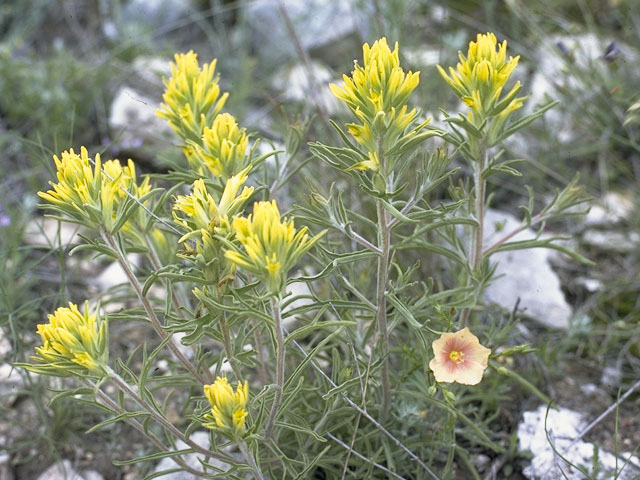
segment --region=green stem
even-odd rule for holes
[[[486,147],[486,142],[483,138],[478,149],[476,160],[474,164],[474,184],[475,188],[474,205],[474,213],[478,224],[475,230],[471,260],[472,275],[477,275],[484,258],[483,249],[484,223],[485,202],[486,190],[486,181],[482,176],[486,163],[487,150]],[[462,311],[460,329],[466,326],[471,309],[468,308]]]
[[[185,436],[181,431],[162,415],[157,412],[155,408],[140,396],[136,390],[132,387],[119,375],[108,366],[107,372],[111,380],[127,395],[147,411],[153,419],[161,425],[173,436],[191,447],[195,451],[206,456],[218,459],[229,464],[233,463],[233,459],[225,455],[204,448]]]
[[[265,438],[269,439],[272,435],[276,417],[281,404],[284,386],[285,355],[284,336],[281,319],[280,306],[279,298],[272,297],[270,301],[274,321],[276,346],[276,389],[272,406],[265,430]]]
[[[159,270],[162,266],[158,255],[152,242],[146,234],[144,236],[145,242],[149,251],[149,258],[154,269]],[[170,289],[172,300],[177,316],[183,320],[187,320],[181,307],[182,305],[177,296],[175,288],[169,285],[169,283],[166,279],[164,282],[165,288]],[[204,371],[207,378],[207,383],[212,384],[215,379],[213,375],[208,368],[204,367]],[[197,350],[194,344],[191,347],[195,355],[197,354]]]
[[[219,323],[221,332],[223,337],[223,341],[226,355],[235,376],[238,381],[241,381],[242,378],[240,369],[236,360],[234,356],[232,346],[229,326],[226,321],[226,314],[223,310],[221,313],[220,311]]]
[[[132,286],[137,296],[143,305],[152,326],[158,335],[165,341],[169,336],[164,330],[152,306],[149,301],[143,293],[142,287],[128,263],[126,256],[112,235],[104,229],[101,231],[103,239],[116,254],[118,262],[125,275]],[[169,348],[175,356],[196,379],[203,384],[211,383],[199,373],[195,367],[184,355],[178,346],[175,339],[171,337],[167,344]]]
[[[263,475],[259,467],[256,462],[255,458],[253,454],[249,449],[247,445],[244,440],[237,440],[237,444],[239,447],[253,473],[256,480],[263,480]]]
[[[252,321],[253,331],[255,344],[258,356],[259,365],[258,366],[258,372],[262,386],[267,384],[266,362],[265,364],[263,346],[261,336],[258,330],[258,325],[255,317]]]
[[[170,452],[169,448],[154,434],[145,429],[141,423],[134,418],[128,417],[125,416],[125,422],[129,424],[145,437],[151,441],[158,449],[164,452]],[[87,381],[88,385],[93,388],[99,401],[119,415],[126,413],[126,411],[122,408],[93,383]],[[186,471],[195,475],[200,476],[204,475],[205,472],[191,468],[181,457],[171,456],[173,461]]]
[[[391,401],[391,393],[389,377],[389,363],[388,359],[389,345],[389,338],[388,331],[385,294],[388,280],[388,274],[391,240],[389,222],[390,215],[385,210],[381,199],[377,199],[376,203],[378,230],[378,246],[380,253],[378,259],[376,285],[376,323],[377,331],[380,336],[381,352],[383,359],[381,371],[382,397],[382,401],[380,413],[380,420],[383,425],[386,422]],[[380,161],[380,169],[384,170],[384,158],[382,152],[382,148],[379,148],[378,157]],[[387,181],[386,189],[388,192],[390,180]]]

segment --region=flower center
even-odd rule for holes
[[[458,364],[464,362],[464,351],[452,350],[449,354],[449,359],[455,363]]]

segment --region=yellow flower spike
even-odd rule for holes
[[[478,34],[475,42],[470,42],[466,58],[460,51],[459,60],[455,70],[450,66],[447,73],[439,64],[437,67],[440,74],[457,95],[477,114],[483,117],[498,115],[506,109],[511,113],[522,104],[522,98],[516,100],[515,96],[521,87],[517,82],[508,95],[512,97],[512,102],[504,105],[498,100],[505,85],[518,64],[519,56],[507,58],[506,52],[507,48],[506,40],[498,45],[496,37],[492,32],[486,34]]]
[[[286,280],[287,273],[310,248],[325,234],[326,230],[310,239],[306,226],[296,232],[293,219],[288,219],[281,220],[279,211],[275,200],[268,202],[254,202],[253,213],[247,218],[239,217],[233,218],[232,227],[237,239],[243,248],[238,248],[235,244],[227,243],[231,248],[225,251],[225,257],[239,266],[255,274],[265,283],[268,290],[274,295],[280,293]]]
[[[344,84],[342,88],[334,84],[329,85],[334,96],[343,101],[362,124],[348,124],[349,131],[356,141],[366,149],[368,153],[377,152],[381,139],[386,148],[390,148],[416,116],[418,112],[414,109],[408,112],[406,103],[410,95],[419,83],[419,72],[404,72],[400,65],[398,44],[391,50],[385,37],[374,42],[371,48],[366,42],[363,46],[363,67],[356,63],[351,77],[343,76]],[[362,162],[353,168],[379,170],[379,164],[375,162]],[[377,119],[385,118],[384,128],[374,128]]]
[[[481,345],[478,339],[467,327],[455,333],[445,333],[439,338],[433,342],[434,358],[430,361],[429,366],[435,376],[436,381],[449,383],[455,382],[467,385],[476,385],[481,381],[484,371],[488,365],[488,360],[491,350]]]
[[[190,232],[188,236],[195,231],[206,231],[210,235],[214,233],[224,235],[230,230],[228,218],[238,213],[253,193],[254,187],[244,187],[242,191],[238,196],[238,191],[248,179],[249,166],[236,175],[228,179],[218,203],[208,191],[205,182],[200,178],[193,183],[191,194],[178,196],[175,201],[173,209],[173,216],[176,223]]]
[[[102,376],[106,374],[108,354],[107,347],[107,322],[88,312],[88,303],[85,303],[84,312],[80,312],[77,305],[69,302],[69,307],[60,307],[52,314],[48,315],[49,323],[37,325],[37,331],[41,338],[43,345],[35,348],[36,354],[31,358],[38,363],[23,365],[30,370],[39,373],[61,376],[95,374]]]
[[[172,129],[181,137],[186,144],[188,140],[199,142],[204,132],[205,126],[211,124],[214,118],[222,109],[228,96],[228,92],[220,95],[220,89],[215,71],[217,61],[216,59],[200,67],[196,53],[190,50],[187,54],[175,54],[175,63],[170,64],[172,74],[168,81],[164,78],[165,90],[161,107],[156,113],[160,117],[167,120]]]
[[[215,177],[220,177],[224,181],[237,174],[245,168],[247,159],[246,155],[249,142],[245,129],[240,129],[235,118],[227,112],[216,116],[211,126],[204,127],[203,137],[196,142],[192,141],[190,145],[191,149],[188,156],[188,161],[201,175],[208,171]]]
[[[247,381],[238,384],[235,392],[225,377],[217,377],[214,383],[209,385],[204,385],[204,393],[211,407],[211,411],[205,415],[206,422],[204,426],[211,429],[218,429],[224,431],[234,437],[243,434],[245,427],[245,420],[248,412],[245,408],[248,402],[249,394],[249,387]]]
[[[130,159],[124,168],[118,160],[108,160],[103,163],[98,153],[91,159],[86,148],[81,146],[80,156],[72,149],[62,152],[61,157],[54,155],[53,159],[56,166],[58,183],[49,182],[53,189],[46,192],[38,192],[39,196],[50,203],[49,207],[68,216],[75,222],[95,228],[104,227],[109,231],[113,228],[118,212],[119,206],[129,194],[139,198],[152,190],[147,177],[138,185],[134,164]],[[123,230],[132,229],[131,225],[124,224]]]

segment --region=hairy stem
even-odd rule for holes
[[[159,270],[162,266],[162,265],[152,242],[146,234],[144,236],[146,245],[149,251],[149,258],[154,269]],[[170,288],[166,279],[164,283],[166,288],[171,290],[172,301],[177,315],[181,320],[187,320],[181,307],[183,305],[179,300],[175,288]],[[213,383],[215,379],[213,375],[207,367],[203,368],[208,383]],[[192,344],[191,348],[195,355],[197,352],[196,346]]]
[[[134,418],[124,416],[125,422],[129,424],[145,437],[151,441],[158,449],[164,452],[169,452],[170,450],[156,435],[144,428],[140,422]],[[100,403],[108,407],[118,414],[123,414],[127,412],[123,409],[105,393],[94,384],[88,381],[87,383],[94,391]],[[172,460],[183,469],[188,472],[198,476],[202,476],[206,473],[202,471],[194,469],[178,456],[173,456]]]
[[[381,423],[385,424],[388,414],[391,397],[388,360],[389,342],[387,319],[385,294],[388,277],[388,270],[390,247],[390,230],[388,224],[388,214],[385,210],[381,200],[379,198],[376,202],[378,223],[379,248],[381,253],[378,259],[376,286],[376,322],[377,330],[380,336],[381,352],[383,359],[381,374],[381,381],[383,394],[380,417]]]
[[[240,369],[238,363],[235,358],[233,352],[231,341],[230,330],[226,320],[226,314],[223,310],[221,313],[220,311],[219,323],[221,332],[223,337],[223,341],[226,355],[235,376],[239,382],[242,378]]]
[[[271,438],[276,417],[281,404],[284,385],[285,353],[284,336],[281,319],[280,304],[279,298],[272,297],[270,301],[274,321],[276,346],[276,389],[272,406],[265,430],[265,438]]]
[[[263,348],[262,339],[257,327],[257,322],[254,317],[252,320],[253,331],[255,344],[258,356],[259,363],[258,368],[258,372],[262,386],[267,384],[267,375]]]
[[[109,377],[123,392],[147,411],[151,417],[166,429],[170,434],[188,445],[195,451],[209,457],[215,458],[227,463],[232,463],[233,459],[225,455],[204,448],[185,436],[180,430],[162,415],[148,402],[131,386],[119,375],[109,367],[107,370]]]
[[[149,301],[143,293],[142,287],[128,263],[126,256],[112,235],[104,229],[101,232],[103,238],[107,244],[117,255],[117,259],[120,266],[142,304],[156,333],[164,340],[170,337],[164,330],[152,306]],[[198,372],[195,367],[184,355],[177,344],[175,339],[171,337],[167,344],[169,348],[175,356],[196,379],[203,384],[211,383]]]
[[[475,188],[474,205],[474,213],[478,224],[474,232],[473,249],[470,264],[471,262],[472,275],[477,274],[484,258],[483,249],[484,223],[485,200],[486,192],[486,181],[482,176],[486,163],[487,150],[485,140],[482,140],[478,149],[476,161],[474,164],[474,184]],[[470,313],[470,307],[462,312],[460,329],[465,327]]]
[[[249,449],[245,441],[241,440],[237,440],[237,444],[239,448],[246,460],[253,473],[256,480],[263,480],[263,475],[257,463],[253,454]]]

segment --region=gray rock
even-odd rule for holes
[[[13,470],[10,463],[10,455],[5,452],[0,453],[0,479],[5,480],[14,480]]]
[[[282,92],[282,98],[290,101],[303,102],[314,107],[316,103],[320,104],[324,111],[331,115],[335,114],[342,109],[341,102],[330,92],[329,83],[341,84],[343,81],[335,79],[332,72],[322,63],[313,61],[308,69],[305,64],[299,63],[285,67],[275,74],[272,81],[273,88]],[[311,74],[314,80],[309,79]]]
[[[187,472],[175,472],[159,476],[154,478],[161,478],[165,480],[195,480],[201,478]],[[209,448],[209,433],[204,431],[196,431],[189,438],[202,447]],[[164,458],[159,462],[154,470],[156,474],[166,470],[176,469],[177,465],[171,458]],[[202,468],[198,458],[204,458],[196,453],[185,455],[181,458],[191,467],[199,470]],[[229,466],[215,459],[208,459],[207,462],[211,465],[218,468],[223,471],[227,471]],[[190,448],[184,442],[178,441],[176,444],[177,449],[181,449]]]
[[[78,243],[79,239],[76,235],[81,228],[77,225],[71,223],[61,222],[55,219],[46,217],[32,219],[24,231],[23,239],[27,244],[49,248],[59,246],[66,249],[70,246]]]
[[[564,105],[559,108],[555,108],[545,114],[545,120],[560,142],[567,143],[577,140],[576,136],[578,131],[572,120],[576,113],[573,106],[592,102],[601,93],[583,80],[584,76],[591,72],[607,79],[616,73],[605,60],[605,54],[612,38],[600,38],[590,33],[575,36],[557,36],[547,39],[534,55],[536,68],[529,85],[530,97],[525,104],[525,109],[528,113],[547,96],[558,98],[562,96],[560,91],[569,91],[574,94],[573,105]],[[631,46],[615,43],[621,61],[633,65],[637,60],[637,55]]]
[[[92,284],[96,287],[99,292],[105,292],[118,285],[128,283],[128,280],[119,263],[114,261],[101,271],[99,275],[88,278]],[[140,254],[128,254],[127,256],[129,264],[135,269],[141,264],[142,258]]]
[[[124,9],[122,18],[137,24],[141,24],[154,29],[172,27],[183,17],[187,15],[193,10],[193,6],[189,0],[133,0],[126,3]]]
[[[160,103],[129,87],[124,86],[117,92],[111,105],[109,120],[109,127],[112,133],[117,153],[117,149],[137,150],[150,145],[165,144],[167,135],[171,136],[173,133],[167,122],[157,117],[156,111],[159,107]]]
[[[294,43],[287,29],[279,7],[282,4],[293,24],[301,47],[306,51],[323,46],[356,33],[362,33],[361,37],[366,37],[368,17],[362,3],[356,0],[348,0],[337,2],[330,0],[260,0],[249,3],[247,17],[252,33],[252,43],[264,58],[277,61],[298,56]]]
[[[583,467],[590,471],[593,465],[593,459],[596,446],[591,443],[579,441],[572,445],[573,441],[587,425],[582,413],[563,408],[547,410],[547,405],[541,405],[537,410],[524,412],[522,420],[518,426],[518,444],[520,452],[529,451],[533,456],[530,465],[524,468],[523,473],[527,478],[534,480],[556,480],[563,477],[569,480],[582,480],[585,476],[577,470],[572,468],[555,453],[548,442],[547,435],[553,442],[555,449],[570,462]],[[637,466],[640,460],[636,457],[632,456],[628,465],[620,472],[621,467],[629,454],[621,454],[616,464],[616,455],[601,449],[598,452],[598,459],[602,469],[601,473],[610,475],[618,469],[618,479],[629,480],[636,477],[640,472]]]
[[[547,326],[554,328],[567,329],[572,311],[564,296],[559,279],[549,264],[550,250],[541,248],[501,252],[491,255],[490,260],[498,264],[495,278],[484,292],[486,300],[496,303],[508,310],[513,309],[518,299],[520,299],[519,307],[528,316]],[[484,246],[488,247],[508,233],[520,226],[521,222],[510,214],[490,209],[486,212]],[[535,238],[535,234],[531,229],[527,229],[510,238],[510,241],[521,241]]]
[[[9,364],[2,364],[0,367],[0,405],[7,408],[13,405],[24,383],[22,376],[17,368]]]
[[[104,480],[104,477],[98,472],[94,470],[86,470],[82,472],[82,474],[85,480]]]
[[[634,208],[634,200],[632,195],[615,192],[609,192],[601,199],[593,203],[590,210],[584,218],[584,227],[608,227],[617,225],[629,219],[633,212]]]
[[[6,335],[4,329],[0,328],[0,360],[7,359],[12,351],[12,343]]]
[[[584,244],[602,251],[616,253],[630,253],[636,251],[640,242],[640,234],[636,232],[604,231],[588,230],[583,235],[582,240]]]
[[[52,465],[39,476],[37,480],[88,480],[74,469],[70,460],[66,459],[61,462],[57,462]]]

